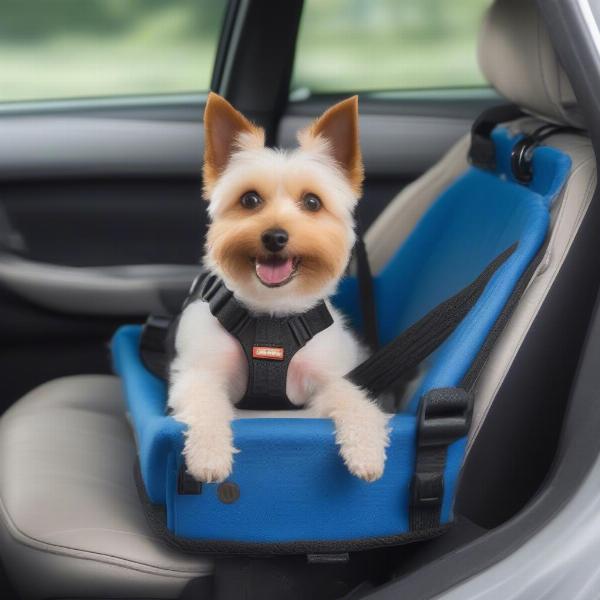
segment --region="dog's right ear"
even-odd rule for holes
[[[359,136],[358,96],[353,96],[336,104],[330,108],[307,128],[298,133],[298,138],[302,147],[310,147],[315,140],[324,139],[328,145],[328,151],[346,175],[357,196],[361,196],[361,190],[364,177],[364,173]]]
[[[220,95],[210,92],[208,96],[204,114],[204,155],[203,178],[205,196],[208,198],[216,182],[226,167],[233,153],[238,149],[264,146],[264,130],[254,125]]]

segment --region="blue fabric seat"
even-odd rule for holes
[[[182,460],[184,426],[166,414],[166,385],[143,368],[139,355],[140,327],[128,325],[117,332],[112,345],[115,369],[121,377],[138,446],[141,485],[148,502],[164,510],[167,535],[204,542],[206,551],[246,548],[270,551],[310,551],[316,541],[323,550],[366,547],[402,542],[418,537],[409,524],[410,488],[414,471],[419,399],[429,390],[442,387],[458,387],[477,357],[531,262],[543,245],[549,227],[549,209],[570,171],[570,157],[551,147],[536,148],[533,159],[533,181],[525,186],[512,177],[509,160],[515,141],[505,129],[497,128],[493,133],[497,162],[494,173],[471,167],[437,199],[374,282],[381,341],[388,342],[431,309],[469,284],[494,258],[516,242],[515,252],[498,268],[469,314],[426,364],[426,373],[403,413],[393,416],[391,442],[384,477],[370,485],[351,476],[345,468],[334,443],[332,423],[327,420],[296,418],[267,419],[247,418],[235,420],[233,427],[237,453],[231,480],[240,488],[239,500],[228,504],[219,499],[218,484],[203,485],[200,494],[178,494],[177,480]],[[464,454],[466,437],[448,447],[441,518],[442,526],[451,523],[456,484]],[[360,327],[356,281],[347,277],[334,301]]]

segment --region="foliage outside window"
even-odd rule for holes
[[[203,91],[208,89],[223,16],[227,3],[223,0],[10,0],[2,3],[0,23],[0,100],[29,100]]]

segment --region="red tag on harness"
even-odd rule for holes
[[[252,351],[252,356],[254,359],[267,360],[274,360],[279,361],[284,360],[284,348],[280,347],[253,346]]]

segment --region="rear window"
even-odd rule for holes
[[[2,3],[0,15],[0,101],[52,99],[204,91],[209,87],[216,47],[227,2],[218,0],[10,0]]]
[[[307,89],[313,92],[334,92],[384,90],[423,89],[480,86],[485,84],[476,60],[476,44],[478,29],[485,9],[491,0],[305,0],[297,47],[292,90]]]

